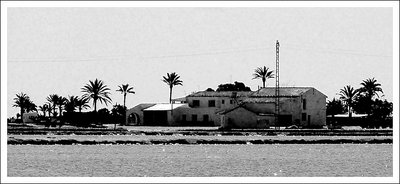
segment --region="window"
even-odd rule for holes
[[[306,99],[303,99],[303,110],[306,110]]]
[[[195,107],[199,107],[200,105],[200,101],[198,100],[193,100],[193,105],[191,106]]]
[[[223,100],[221,102],[223,105],[225,101]]]
[[[230,104],[233,104],[233,100],[230,100]]]
[[[306,113],[302,113],[302,121],[306,121],[307,114]]]
[[[209,116],[207,115],[203,115],[203,120],[204,122],[208,122],[209,120]]]
[[[192,122],[196,122],[197,120],[197,115],[193,114],[192,117]]]
[[[186,119],[186,115],[182,115],[182,121],[184,121],[185,123]]]
[[[215,107],[215,100],[209,100],[208,103],[208,107]]]

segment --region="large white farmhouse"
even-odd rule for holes
[[[175,99],[173,104],[141,104],[127,111],[127,123],[133,125],[178,126],[217,126],[237,128],[267,128],[271,126],[275,126],[275,120],[276,116],[275,109],[275,87],[268,87],[253,91],[244,92],[226,91],[222,92],[210,91],[202,91],[191,94],[183,98]],[[295,125],[303,127],[320,127],[326,125],[326,95],[311,87],[280,87],[279,106],[280,106],[278,126],[286,126]]]

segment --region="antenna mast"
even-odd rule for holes
[[[278,127],[279,121],[279,115],[280,111],[279,102],[279,68],[279,42],[277,39],[276,44],[276,71],[275,69],[276,74],[276,78],[275,95],[275,129],[279,129],[279,125]]]

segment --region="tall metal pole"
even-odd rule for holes
[[[276,77],[275,95],[275,129],[279,129],[279,116],[280,112],[279,101],[280,94],[279,93],[279,45],[280,47],[278,39],[276,42],[276,68],[275,73],[276,71],[275,79]]]

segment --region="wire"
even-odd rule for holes
[[[227,49],[218,51],[211,52],[207,52],[187,53],[181,53],[165,55],[153,56],[138,56],[132,55],[110,56],[99,56],[92,58],[75,59],[73,58],[60,58],[56,59],[46,58],[42,59],[34,58],[36,59],[20,58],[15,58],[7,60],[11,63],[24,62],[72,62],[91,61],[108,60],[106,61],[115,60],[121,60],[125,58],[131,58],[133,57],[138,58],[143,60],[150,59],[174,58],[181,57],[190,57],[195,56],[214,55],[225,54],[234,53],[245,52],[260,51],[264,51],[271,48],[275,48],[273,47],[256,47],[254,48],[230,49],[228,51]]]
[[[295,50],[311,50],[314,52],[326,53],[339,54],[343,54],[354,55],[363,56],[382,57],[392,57],[392,55],[388,55],[372,54],[367,54],[367,53],[355,50],[339,49],[326,49],[314,48],[305,46],[299,47],[295,45],[297,44],[285,44],[289,46],[285,47],[287,48]]]

